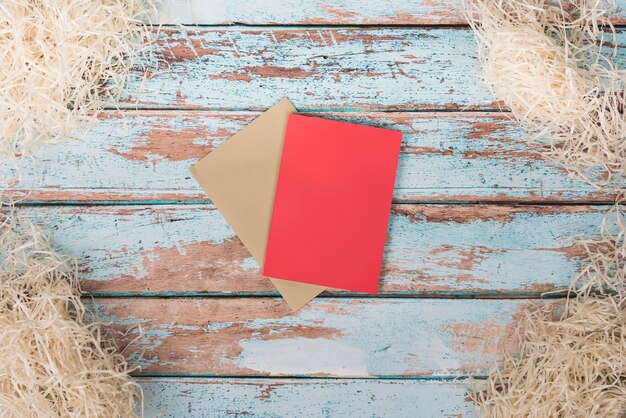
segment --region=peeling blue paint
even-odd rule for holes
[[[482,292],[527,292],[537,285],[566,287],[579,268],[577,259],[567,255],[565,238],[581,234],[588,236],[595,235],[604,213],[603,208],[592,208],[576,212],[537,213],[530,209],[510,214],[510,220],[477,219],[472,221],[434,221],[414,219],[400,212],[391,214],[389,230],[390,241],[386,246],[382,272],[383,292],[386,286],[418,287],[413,294],[428,294],[433,286],[438,286],[443,295],[470,295]],[[130,280],[151,280],[145,268],[158,256],[155,250],[172,249],[182,254],[186,245],[204,242],[219,244],[236,237],[218,211],[209,205],[191,206],[165,206],[155,208],[136,206],[126,212],[113,209],[100,210],[76,207],[24,207],[19,209],[20,214],[31,217],[47,228],[55,229],[54,242],[59,249],[80,258],[84,280],[113,283],[106,290],[99,285],[101,295],[116,294],[115,280],[123,276]],[[228,294],[239,295],[241,290],[234,288],[216,292],[210,290],[211,275],[206,273],[207,287],[157,293],[146,291],[137,294],[187,295],[194,296]],[[254,271],[256,263],[249,257],[242,262],[233,261],[234,279],[243,269]],[[450,206],[451,215],[456,206]],[[256,294],[275,295],[270,292]],[[168,218],[178,220],[169,223]],[[226,261],[229,254],[223,253]]]
[[[218,301],[209,299],[194,300],[176,299],[160,307],[161,302],[153,299],[136,299],[134,309],[119,309],[128,303],[124,300],[96,300],[96,311],[109,316],[115,326],[132,327],[131,317],[141,324],[142,333],[135,327],[131,335],[141,335],[139,341],[127,349],[126,355],[142,356],[140,363],[148,373],[160,370],[179,370],[183,373],[219,373],[222,361],[230,372],[233,364],[247,376],[251,371],[260,375],[355,377],[396,376],[463,376],[469,373],[483,375],[489,366],[496,336],[501,335],[525,302],[507,300],[369,299],[365,300],[325,298],[315,300],[296,313],[286,315],[282,313],[264,317],[248,316],[267,302],[261,299],[253,299],[245,303],[251,309],[247,313],[235,310],[220,321],[211,320],[209,312],[222,306]],[[228,328],[235,326],[240,340],[234,340]],[[111,312],[130,312],[122,318],[111,317]],[[171,357],[169,353],[181,350],[189,355]],[[198,302],[202,308],[195,312],[191,306]],[[227,359],[217,353],[230,353]],[[199,327],[197,323],[207,323],[207,327]],[[186,366],[188,361],[194,361],[194,366]],[[210,337],[212,346],[205,346]],[[276,307],[282,302],[275,300]]]
[[[465,399],[471,383],[465,380],[451,381],[439,381],[426,379],[414,380],[295,379],[221,379],[217,378],[185,379],[141,379],[140,383],[144,391],[145,417],[215,417],[228,415],[258,417],[379,417],[392,415],[396,417],[415,417],[418,410],[420,417],[443,417],[462,416],[467,418],[476,417],[474,406]]]
[[[206,145],[206,154],[232,133],[238,132],[255,114],[234,115],[209,113],[173,114],[150,112],[142,115],[129,114],[122,120],[118,118],[104,119],[83,140],[75,142],[69,148],[62,144],[45,147],[39,151],[35,168],[30,159],[21,163],[23,181],[19,188],[34,188],[36,192],[49,194],[49,200],[33,199],[30,204],[55,203],[55,194],[65,204],[84,204],[85,200],[72,197],[72,193],[83,196],[88,201],[93,197],[99,205],[122,204],[207,203],[208,199],[197,199],[205,195],[187,170],[198,158],[176,156],[185,150],[191,134],[195,141]],[[550,199],[566,202],[608,198],[583,182],[569,178],[556,164],[541,159],[537,150],[527,143],[526,135],[516,123],[499,114],[460,114],[332,114],[319,116],[403,131],[403,148],[400,158],[394,195],[395,201],[416,202],[433,199],[440,202],[473,199],[493,199],[499,196],[503,199]],[[147,144],[145,135],[156,130],[182,144],[168,154]],[[117,195],[132,199],[128,202],[111,200]],[[138,148],[132,159],[129,153]]]

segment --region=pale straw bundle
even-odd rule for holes
[[[607,41],[615,41],[615,32],[609,20],[614,1],[588,0],[565,2],[551,2],[540,0],[464,0],[464,11],[478,42],[478,53],[485,83],[493,92],[532,133],[532,139],[547,147],[544,155],[563,164],[569,173],[619,196],[623,193],[626,169],[625,75],[612,64],[616,49],[606,48]],[[617,204],[604,218],[598,238],[575,240],[583,254],[581,261],[582,271],[573,281],[566,302],[539,303],[525,312],[519,329],[520,351],[514,355],[508,353],[473,395],[482,417],[626,417],[626,222],[622,211],[624,200],[618,196]]]
[[[587,239],[581,238],[575,239],[575,243],[582,249],[584,255],[580,263],[584,266],[581,272],[572,282],[571,289],[579,295],[620,295],[626,299],[626,215],[622,212],[626,201],[625,196],[620,196],[616,205],[603,217],[599,236]]]
[[[1,203],[10,181],[0,180],[0,206],[3,210],[0,225],[0,416],[8,417],[134,417],[136,404],[141,395],[140,387],[129,377],[129,367],[123,355],[113,346],[102,339],[99,325],[86,311],[80,297],[75,261],[55,252],[50,243],[50,236],[29,223],[17,221],[13,210]],[[153,0],[0,0],[0,156],[0,160],[27,157],[41,145],[80,136],[79,128],[88,128],[105,106],[114,105],[123,93],[133,67],[150,59],[149,48],[154,36],[148,25],[153,9]]]
[[[623,299],[610,297],[602,298],[583,296],[569,301],[567,312],[564,316],[551,305],[531,310],[526,319],[522,335],[524,341],[520,352],[515,356],[508,356],[493,370],[484,384],[486,390],[473,394],[482,417],[537,417],[607,417],[623,418],[626,413],[626,307]]]
[[[514,355],[505,352],[504,359],[491,372],[487,380],[477,385],[473,396],[482,417],[610,417],[621,418],[626,416],[626,297],[624,291],[626,262],[626,223],[619,204],[605,216],[600,237],[589,240],[581,240],[580,244],[587,254],[585,259],[586,267],[576,279],[572,290],[577,296],[562,302],[540,303],[528,309],[518,331],[521,339],[521,350]]]
[[[149,55],[149,46],[153,36],[147,24],[153,11],[153,0],[1,0],[0,5],[0,115],[0,157],[30,156],[35,149],[44,144],[79,136],[78,128],[87,126],[96,120],[98,111],[107,105],[114,105],[127,84],[131,68]]]
[[[15,223],[15,217],[11,216],[2,223],[0,231],[0,416],[5,417],[125,417],[135,416],[135,405],[141,394],[140,387],[130,379],[126,359],[114,348],[103,343],[98,323],[87,323],[85,309],[77,286],[76,265],[71,259],[55,252],[50,243],[50,236],[32,225]]]
[[[562,163],[569,173],[594,185],[621,189],[626,176],[626,119],[624,113],[626,105],[625,74],[616,68],[612,59],[616,50],[607,46],[616,40],[609,13],[614,10],[613,1],[587,0],[554,3],[543,0],[464,0],[465,14],[478,42],[478,55],[485,83],[492,91],[530,131],[533,139],[550,147],[545,156]]]

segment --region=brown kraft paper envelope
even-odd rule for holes
[[[297,112],[289,100],[284,98],[226,141],[215,150],[190,167],[190,171],[259,265],[263,266],[271,219],[276,186],[282,153],[284,137],[288,115]],[[270,278],[273,284],[293,310],[297,310],[323,291],[326,287]]]

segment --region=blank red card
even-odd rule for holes
[[[377,293],[390,209],[401,142],[401,132],[292,114],[288,119],[263,272],[268,277],[362,292]]]

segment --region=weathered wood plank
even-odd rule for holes
[[[271,298],[192,298],[161,299],[123,298],[119,299],[97,299],[89,304],[89,309],[108,324],[105,330],[107,338],[114,338],[130,361],[139,362],[146,374],[233,376],[308,376],[331,377],[450,376],[484,375],[502,349],[515,349],[514,329],[518,325],[520,310],[530,302],[517,300],[447,299],[384,299],[318,298],[294,314],[283,300]],[[135,342],[130,343],[141,331],[143,335]]]
[[[194,378],[190,379],[172,378],[138,378],[144,392],[145,414],[146,418],[213,417],[233,416],[263,417],[379,417],[392,415],[396,417],[415,417],[418,410],[420,417],[476,417],[473,404],[465,399],[472,384],[465,380],[455,382],[415,380],[337,379],[247,379]]]
[[[313,1],[279,0],[260,2],[253,0],[238,1],[220,0],[166,0],[157,22],[168,24],[224,25],[241,23],[251,25],[328,25],[358,25],[362,24],[373,25],[421,25],[464,24],[460,9],[460,0],[388,0],[384,1],[374,0],[317,0]],[[625,10],[626,0],[617,0],[618,6],[621,10]],[[623,23],[625,19],[619,18],[615,23]]]
[[[86,138],[71,144],[44,147],[37,155],[35,168],[30,160],[23,162],[21,188],[34,189],[28,199],[32,201],[74,202],[128,200],[151,201],[193,201],[207,198],[187,170],[189,166],[212,150],[251,121],[259,113],[231,113],[196,111],[133,111],[121,113],[107,112]],[[403,144],[394,196],[395,202],[428,201],[479,201],[572,202],[609,200],[610,196],[566,175],[559,165],[543,160],[539,147],[530,145],[521,127],[506,114],[500,113],[323,113],[318,116],[399,130],[403,133]]]
[[[279,96],[289,96],[300,110],[396,110],[456,108],[465,106],[495,108],[494,100],[477,81],[475,69],[476,65],[474,40],[468,30],[395,29],[203,28],[185,33],[178,29],[163,30],[156,54],[165,61],[157,68],[146,68],[147,78],[144,83],[138,76],[129,88],[131,106],[137,100],[139,106],[167,108],[194,108],[262,110],[277,100]]]
[[[380,289],[383,294],[418,295],[492,295],[525,296],[566,286],[579,269],[577,251],[563,239],[577,234],[594,235],[605,209],[580,206],[528,206],[408,205],[395,205],[390,219],[389,240],[385,250]],[[260,269],[215,208],[209,205],[190,205],[178,206],[161,205],[152,207],[134,206],[21,207],[18,213],[54,230],[54,243],[61,250],[79,258],[86,291],[98,294],[228,294],[275,294],[270,282],[260,276]],[[362,203],[354,202],[355,210]]]
[[[169,24],[227,25],[234,24],[261,25],[275,24],[284,25],[322,25],[326,24],[341,25],[373,24],[396,25],[439,24],[455,24],[462,23],[459,0],[448,1],[442,0],[388,0],[383,2],[375,0],[319,0],[311,1],[277,0],[261,2],[253,0],[236,1],[220,0],[166,0],[157,19],[158,23]]]
[[[136,71],[129,88],[127,106],[158,108],[203,108],[219,110],[264,110],[283,96],[289,96],[300,110],[332,110],[349,111],[362,110],[495,109],[499,107],[494,98],[478,80],[474,38],[467,28],[290,28],[278,27],[256,28],[216,28],[187,29],[163,29],[155,53],[161,62]],[[618,45],[626,45],[626,35],[619,30]],[[625,52],[621,47],[618,59],[624,59]]]

